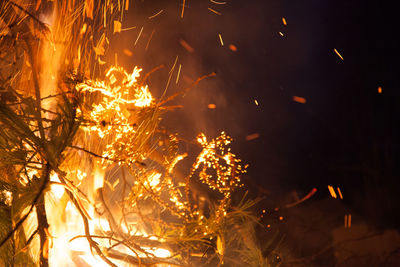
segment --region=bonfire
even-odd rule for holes
[[[144,74],[140,67],[128,70],[105,61],[111,35],[121,30],[123,14],[129,10],[129,0],[86,1],[82,0],[53,1],[5,0],[0,5],[0,266],[235,266],[242,264],[261,266],[266,263],[253,237],[253,225],[257,221],[248,209],[255,203],[244,197],[240,203],[233,203],[233,192],[243,186],[240,178],[247,168],[228,147],[233,140],[224,132],[215,137],[207,137],[201,132],[191,141],[185,141],[174,130],[161,125],[164,114],[176,108],[171,102],[202,80],[215,74],[203,75],[188,88],[183,88],[181,93],[154,98],[146,81],[151,73]],[[189,143],[198,149],[183,151],[182,144]],[[194,159],[187,171],[183,173],[184,162]]]

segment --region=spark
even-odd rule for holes
[[[343,196],[339,187],[337,187],[337,189],[340,199],[343,199]]]
[[[155,14],[149,17],[148,18],[148,19],[152,19],[156,17],[161,14],[164,10],[163,9],[161,10]]]
[[[219,38],[220,40],[221,46],[225,46],[224,45],[221,34],[219,34]]]
[[[284,34],[281,32],[278,33],[283,37],[284,37]]]
[[[132,51],[131,51],[128,49],[123,49],[123,53],[128,56],[131,57],[133,55]]]
[[[143,27],[142,27],[135,42],[134,45],[135,47],[142,33],[143,29]]]
[[[152,40],[152,38],[155,32],[154,28],[149,38],[145,48],[145,51],[147,51],[151,40]]]
[[[185,0],[183,0],[181,14],[181,18],[183,19],[185,7]]]
[[[245,141],[249,141],[257,139],[261,136],[260,135],[259,133],[252,133],[254,134],[247,135],[245,139],[247,140]]]
[[[338,49],[334,49],[334,52],[339,56],[341,60],[345,60],[344,59],[341,54],[336,50]]]
[[[228,2],[218,2],[214,0],[211,0],[209,1],[215,4],[223,5],[227,3]]]
[[[177,61],[179,57],[180,56],[176,56],[175,60],[169,72],[170,75],[174,70],[177,62]]]
[[[208,108],[211,109],[215,109],[216,107],[216,105],[214,104],[208,104]]]
[[[184,47],[188,52],[193,53],[194,51],[194,50],[185,40],[181,39],[180,38],[179,42],[183,48]]]
[[[379,86],[378,89],[378,93],[381,94],[382,92],[382,87]]]
[[[336,192],[335,191],[333,187],[329,185],[328,184],[328,189],[330,193],[333,198],[337,198]]]
[[[258,101],[255,99],[254,101],[257,106],[259,105]]]
[[[288,208],[290,208],[295,206],[305,201],[313,196],[317,191],[316,187],[315,189],[314,187],[307,195],[297,201],[293,203],[288,204],[283,207]]]
[[[344,217],[344,227],[346,228],[350,228],[351,226],[351,214],[346,215],[348,214],[346,214]]]
[[[287,26],[287,22],[285,18],[283,17],[282,16],[282,21],[285,26]]]
[[[181,64],[179,64],[179,67],[176,80],[176,84],[178,84],[179,79],[181,70]]]
[[[303,104],[307,103],[306,102],[306,99],[302,97],[297,96],[293,96],[293,101]]]
[[[230,50],[234,52],[238,51],[237,50],[237,47],[235,45],[231,44],[230,43],[229,48]]]
[[[136,28],[136,26],[132,26],[132,27],[127,28],[123,28],[122,27],[121,32],[124,31],[128,31]]]
[[[221,13],[211,8],[209,8],[207,9],[214,13],[218,15],[223,15]]]

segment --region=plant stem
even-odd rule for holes
[[[47,217],[45,209],[44,194],[42,194],[39,199],[37,204],[35,205],[36,209],[38,224],[38,232],[40,239],[40,266],[43,267],[48,267],[48,252],[49,254],[48,240],[47,233],[49,225],[48,224]]]
[[[40,267],[49,267],[48,261],[49,249],[48,230],[49,226],[46,213],[45,206],[45,201],[44,192],[42,192],[39,197],[37,203],[35,204],[38,224],[38,232],[40,240]],[[42,180],[47,184],[49,180],[50,174],[50,169],[48,164],[46,164],[45,170],[42,176]]]

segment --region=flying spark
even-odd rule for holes
[[[134,45],[135,47],[142,33],[143,29],[143,27],[142,27],[135,42]]]
[[[179,42],[183,48],[185,48],[188,52],[193,53],[194,51],[193,47],[190,46],[185,40],[181,39],[180,38]]]
[[[343,56],[336,50],[338,49],[334,49],[334,52],[339,56],[341,60],[344,60]]]
[[[230,43],[229,48],[230,50],[234,52],[238,51],[237,50],[237,47],[235,45],[231,44]]]
[[[219,34],[219,38],[220,40],[221,46],[225,46],[224,45],[221,34]]]
[[[152,19],[156,17],[161,14],[164,10],[163,9],[161,10],[155,14],[147,18]]]
[[[298,103],[304,104],[306,103],[306,99],[304,97],[294,96],[293,97],[293,101],[297,102]]]
[[[343,199],[343,196],[339,187],[337,187],[337,189],[340,199]]]
[[[336,192],[335,191],[333,187],[329,185],[328,184],[328,189],[330,193],[333,198],[337,198]]]
[[[209,8],[207,9],[214,13],[218,15],[223,15],[221,13],[211,8]]]

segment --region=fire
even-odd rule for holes
[[[54,182],[57,184],[52,184],[51,187],[51,192],[55,195],[56,199],[60,199],[63,195],[65,191],[64,186],[62,185],[60,180],[57,173],[56,174],[55,172],[50,175],[50,181]]]
[[[10,18],[9,25],[21,25],[25,27],[8,27],[7,31],[15,31],[10,37],[21,53],[12,56],[24,58],[24,63],[18,73],[23,79],[12,79],[14,84],[7,84],[7,88],[17,88],[9,93],[15,97],[0,102],[0,155],[9,173],[1,181],[14,190],[1,190],[0,199],[11,212],[10,225],[11,231],[5,235],[1,245],[6,245],[21,234],[19,251],[27,251],[35,264],[43,266],[104,266],[159,265],[182,265],[213,247],[213,242],[218,242],[215,253],[222,262],[225,251],[224,230],[231,227],[237,216],[242,220],[245,213],[230,211],[232,191],[242,186],[240,178],[246,168],[229,148],[232,139],[223,132],[213,140],[201,133],[197,136],[197,145],[201,150],[186,175],[180,173],[181,162],[188,159],[191,152],[182,151],[181,146],[189,143],[159,126],[163,113],[172,108],[164,105],[176,96],[157,102],[145,81],[147,77],[141,78],[142,68],[136,67],[130,72],[117,65],[108,67],[104,57],[109,43],[109,31],[122,32],[122,22],[116,19],[115,10],[120,10],[122,19],[124,7],[117,1],[111,0],[97,6],[94,1],[52,1],[50,14],[40,13],[41,2],[22,6],[10,1],[5,5]],[[188,52],[194,52],[194,48],[181,38],[180,43]],[[176,81],[178,85],[181,68],[180,63]],[[142,27],[136,40],[135,45],[144,31]],[[39,14],[46,24],[31,14]],[[211,203],[208,193],[213,195],[215,202]],[[211,12],[220,15],[219,11],[209,8]],[[125,9],[129,8],[129,1],[125,1]],[[182,7],[182,18],[185,6],[185,0]],[[201,185],[194,187],[194,181]]]

